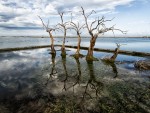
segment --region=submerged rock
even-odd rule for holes
[[[142,60],[138,61],[134,64],[135,68],[146,70],[150,70],[150,61],[147,61]]]

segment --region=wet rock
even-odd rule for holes
[[[142,60],[138,61],[134,64],[135,68],[146,70],[150,70],[150,61],[145,61]]]

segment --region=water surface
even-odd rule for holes
[[[149,58],[143,57],[128,56],[124,56],[120,55],[115,63],[107,63],[99,59],[108,54],[100,52],[94,52],[94,56],[98,58],[100,61],[88,62],[84,58],[77,60],[70,56],[70,55],[74,53],[75,49],[68,49],[66,59],[60,56],[60,51],[57,51],[56,56],[49,54],[49,48],[43,48],[45,49],[40,49],[19,51],[0,53],[0,113],[118,113],[150,113],[150,75],[150,71],[139,70],[134,67],[134,62],[138,59],[150,60]],[[86,54],[87,51],[82,50],[82,54]],[[58,50],[59,48],[55,48]]]
[[[127,38],[98,38],[96,43],[95,46],[95,47],[99,48],[110,49],[115,49],[116,47],[116,43],[124,44],[121,46],[121,50],[135,51],[142,52],[149,52],[150,54],[150,38],[131,38],[125,37]],[[0,48],[9,48],[22,47],[35,46],[46,45],[50,45],[50,40],[49,38],[27,37],[2,37],[1,35],[0,40]],[[76,46],[77,44],[77,38],[66,38],[66,45],[72,45]],[[89,45],[90,39],[88,38],[82,38],[81,46],[83,46],[88,47]],[[55,38],[55,44],[62,44],[62,38]]]

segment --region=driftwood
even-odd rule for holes
[[[150,70],[150,61],[139,60],[141,61],[137,61],[134,65],[136,69],[137,68],[141,70]]]

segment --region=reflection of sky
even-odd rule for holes
[[[73,90],[72,86],[76,81],[80,70],[81,72],[81,78],[80,85],[74,85],[74,96],[82,97],[83,92],[84,94],[86,84],[92,76],[94,80],[90,81],[97,86],[100,85],[95,83],[95,80],[100,82],[105,89],[99,89],[103,94],[107,93],[106,95],[110,93],[105,86],[106,86],[118,83],[123,84],[125,81],[130,83],[134,82],[136,85],[138,80],[141,83],[149,84],[148,80],[146,76],[142,77],[139,71],[127,69],[131,64],[126,63],[125,67],[118,64],[114,64],[118,72],[118,75],[115,79],[116,72],[113,71],[113,67],[109,64],[106,64],[100,60],[98,61],[94,61],[93,64],[86,62],[85,58],[79,59],[79,63],[72,57],[68,57],[76,51],[73,49],[68,49],[71,51],[66,51],[68,55],[64,61],[60,56],[60,51],[58,51],[55,60],[55,66],[51,61],[51,56],[47,47],[43,49],[26,50],[22,51],[10,52],[0,53],[0,99],[8,98],[5,103],[11,99],[10,95],[12,95],[12,98],[18,101],[24,98],[32,98],[30,99],[43,98],[41,97],[47,98],[46,96],[51,94],[57,97],[58,96],[70,95]],[[94,56],[100,59],[104,56],[111,54],[112,53],[94,52]],[[123,60],[130,60],[135,61],[137,57],[131,57],[119,55],[118,59],[119,61],[121,57],[125,58]],[[47,78],[49,77],[53,67],[55,68],[55,72],[58,72],[51,78]],[[87,92],[93,96],[96,92],[89,87]],[[88,52],[82,49],[82,53],[85,54]],[[67,89],[67,91],[63,90],[65,84]],[[64,80],[68,77],[65,83]],[[147,76],[149,76],[148,74],[147,72]],[[126,85],[123,86],[126,87]]]

